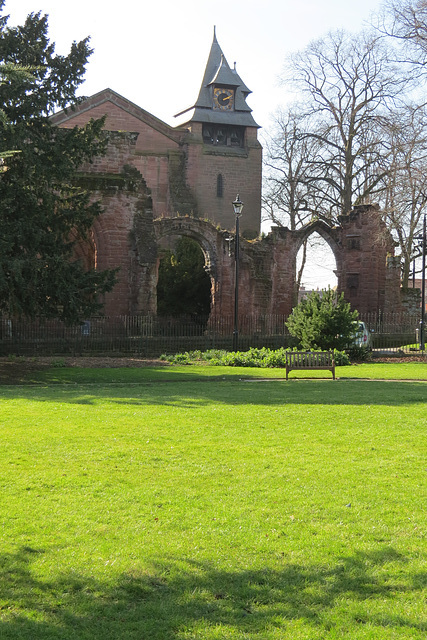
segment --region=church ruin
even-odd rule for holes
[[[202,249],[211,283],[211,314],[224,315],[233,313],[234,277],[234,253],[233,232],[235,221],[232,204],[238,192],[244,202],[244,211],[240,220],[241,236],[240,245],[239,306],[241,314],[289,314],[295,302],[295,275],[297,254],[304,240],[314,232],[326,240],[335,257],[338,289],[360,313],[400,309],[400,268],[394,257],[394,245],[376,206],[359,206],[341,218],[338,226],[332,227],[317,219],[297,231],[276,227],[265,237],[260,237],[261,219],[262,150],[258,137],[258,126],[246,101],[250,92],[234,68],[230,67],[214,35],[199,95],[193,106],[179,115],[183,123],[173,128],[109,88],[84,100],[73,110],[60,112],[53,117],[54,123],[62,127],[81,126],[91,119],[106,116],[105,129],[108,140],[107,154],[82,168],[79,181],[102,203],[103,213],[95,222],[90,243],[81,247],[79,258],[99,269],[119,268],[118,281],[113,291],[105,295],[104,308],[106,315],[157,315],[157,285],[160,250],[166,239],[186,236],[194,239]]]

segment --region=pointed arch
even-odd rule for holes
[[[296,253],[298,252],[304,242],[314,233],[316,233],[324,239],[332,251],[337,261],[341,259],[341,250],[340,235],[338,231],[323,221],[319,220],[314,220],[295,232],[296,241],[295,245]]]

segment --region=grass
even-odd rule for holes
[[[425,638],[425,436],[427,400],[426,365],[363,365],[337,370],[341,380],[301,380],[282,383],[283,371],[197,367],[177,367],[152,369],[86,370],[58,368],[31,374],[33,386],[0,386],[1,475],[0,636],[2,640],[142,640],[292,639],[301,640]],[[390,380],[366,380],[370,371]],[[399,370],[406,381],[397,381]]]
[[[54,363],[51,368],[45,368],[38,370],[30,370],[22,375],[21,382],[25,384],[96,384],[108,384],[112,383],[137,384],[148,382],[170,382],[226,379],[231,380],[254,379],[282,379],[286,376],[283,368],[261,368],[199,365],[192,366],[184,365],[132,368],[99,368],[57,367]],[[411,362],[396,363],[365,363],[336,367],[336,375],[341,381],[357,379],[410,380],[427,380],[427,363]],[[292,371],[289,375],[289,379],[331,379],[331,373],[324,371]],[[6,376],[2,378],[6,383]]]

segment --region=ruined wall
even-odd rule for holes
[[[130,151],[127,163],[135,167],[144,179],[151,194],[154,217],[173,215],[180,209],[186,209],[189,196],[184,173],[177,167],[185,165],[184,151],[181,144],[181,139],[184,132],[173,128],[114,92],[110,90],[106,90],[86,100],[73,111],[61,112],[52,118],[53,122],[62,127],[84,126],[91,118],[97,119],[105,116],[105,134],[110,137],[120,133],[135,137],[135,143]],[[110,145],[106,158],[95,158],[91,167],[95,172],[117,173],[121,171],[121,160]],[[182,194],[183,202],[179,201]]]
[[[295,303],[295,277],[297,253],[305,239],[313,233],[319,233],[329,244],[337,262],[338,289],[359,313],[386,311],[398,311],[402,309],[400,301],[400,274],[390,257],[393,251],[393,242],[382,221],[377,207],[356,207],[349,216],[342,217],[340,225],[332,228],[317,219],[296,232],[285,228],[273,228],[268,236],[251,241],[240,238],[239,289],[239,311],[242,315],[261,314],[289,315]],[[234,239],[227,240],[229,234],[204,221],[199,221],[189,218],[155,222],[155,231],[157,239],[168,234],[187,235],[197,240],[205,253],[208,269],[212,279],[212,313],[230,315],[234,312]]]
[[[393,272],[391,263],[387,258],[394,255],[394,243],[382,220],[378,206],[356,206],[349,215],[340,217],[341,229],[341,249],[342,261],[341,268],[338,272],[338,289],[344,292],[345,298],[361,313],[384,310],[394,299],[395,306],[399,299],[400,273]]]
[[[296,272],[296,258],[302,243],[313,233],[318,233],[328,242],[336,261],[337,288],[351,304],[352,308],[356,309],[361,313],[383,310],[401,310],[400,299],[400,273],[390,258],[394,252],[394,243],[381,218],[378,206],[358,206],[347,216],[341,217],[339,226],[330,227],[321,221],[315,220],[297,231],[276,227],[260,244],[267,243],[269,251],[262,250],[258,255],[264,254],[263,262],[265,274],[270,268],[271,280],[271,288],[265,287],[260,295],[266,300],[266,309],[270,313],[290,314],[295,303],[294,285]],[[272,292],[267,302],[267,290]]]
[[[211,277],[212,311],[215,315],[231,315],[234,310],[234,249],[233,234],[210,222],[196,217],[201,207],[221,207],[229,229],[234,229],[235,219],[231,204],[238,190],[245,204],[240,226],[243,233],[256,221],[260,191],[260,147],[254,135],[251,149],[206,154],[203,145],[196,142],[182,144],[174,130],[132,105],[126,110],[123,105],[108,101],[107,126],[120,129],[107,131],[108,147],[106,155],[83,167],[80,174],[80,183],[93,192],[93,197],[101,201],[104,211],[94,224],[92,242],[80,247],[79,256],[88,264],[100,269],[118,268],[118,282],[113,291],[105,296],[105,314],[110,315],[155,315],[157,310],[157,284],[160,240],[169,235],[186,235],[196,240],[204,252],[207,270]],[[290,314],[295,303],[295,274],[297,254],[304,240],[315,231],[327,240],[335,256],[339,289],[360,313],[401,309],[399,268],[393,257],[393,242],[382,222],[378,207],[357,207],[333,229],[317,219],[294,233],[286,228],[274,228],[267,237],[250,240],[240,237],[239,308],[241,314]],[[98,104],[86,103],[86,109],[63,121],[61,126],[74,126],[106,111],[106,103]],[[222,199],[215,192],[217,171],[224,175],[224,190]],[[174,216],[175,206],[181,206],[189,216]],[[162,206],[167,208],[168,216],[156,219]],[[185,177],[189,175],[195,186],[190,189]]]
[[[134,135],[119,133],[110,136],[109,149],[103,163],[98,163],[89,174],[81,174],[82,184],[93,191],[94,197],[101,200],[104,212],[96,221],[93,230],[93,243],[97,269],[119,268],[118,282],[113,291],[105,296],[105,311],[107,315],[155,315],[157,310],[157,283],[160,245],[163,238],[186,236],[197,241],[205,256],[206,269],[211,279],[212,315],[232,316],[234,309],[235,248],[233,235],[207,221],[187,216],[154,220],[150,194],[144,180],[135,167],[127,164],[137,140]],[[296,256],[304,240],[313,232],[320,233],[328,242],[334,253],[337,265],[338,288],[360,313],[401,309],[399,290],[400,278],[399,270],[391,256],[393,244],[382,224],[378,209],[371,207],[359,207],[342,219],[339,227],[331,228],[321,221],[314,221],[302,229],[293,232],[286,228],[274,228],[268,236],[251,241],[240,237],[239,288],[239,309],[241,315],[255,315],[264,314],[289,315],[295,303],[295,274]],[[112,156],[122,172],[110,173]],[[85,250],[92,251],[89,244]]]
[[[156,269],[157,253],[153,230],[153,216],[151,196],[144,180],[136,168],[129,165],[137,140],[137,134],[110,132],[108,138],[108,150],[105,156],[97,159],[96,163],[82,167],[78,180],[81,186],[91,191],[93,199],[101,202],[103,212],[95,221],[92,231],[92,245],[82,244],[76,254],[88,264],[93,264],[98,270],[118,269],[117,282],[112,292],[105,294],[103,302],[106,315],[130,315],[143,312],[148,314],[156,312],[156,303],[155,292],[157,281]]]

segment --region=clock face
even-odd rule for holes
[[[232,110],[234,105],[234,91],[235,90],[221,87],[214,87],[214,108],[221,110]]]

